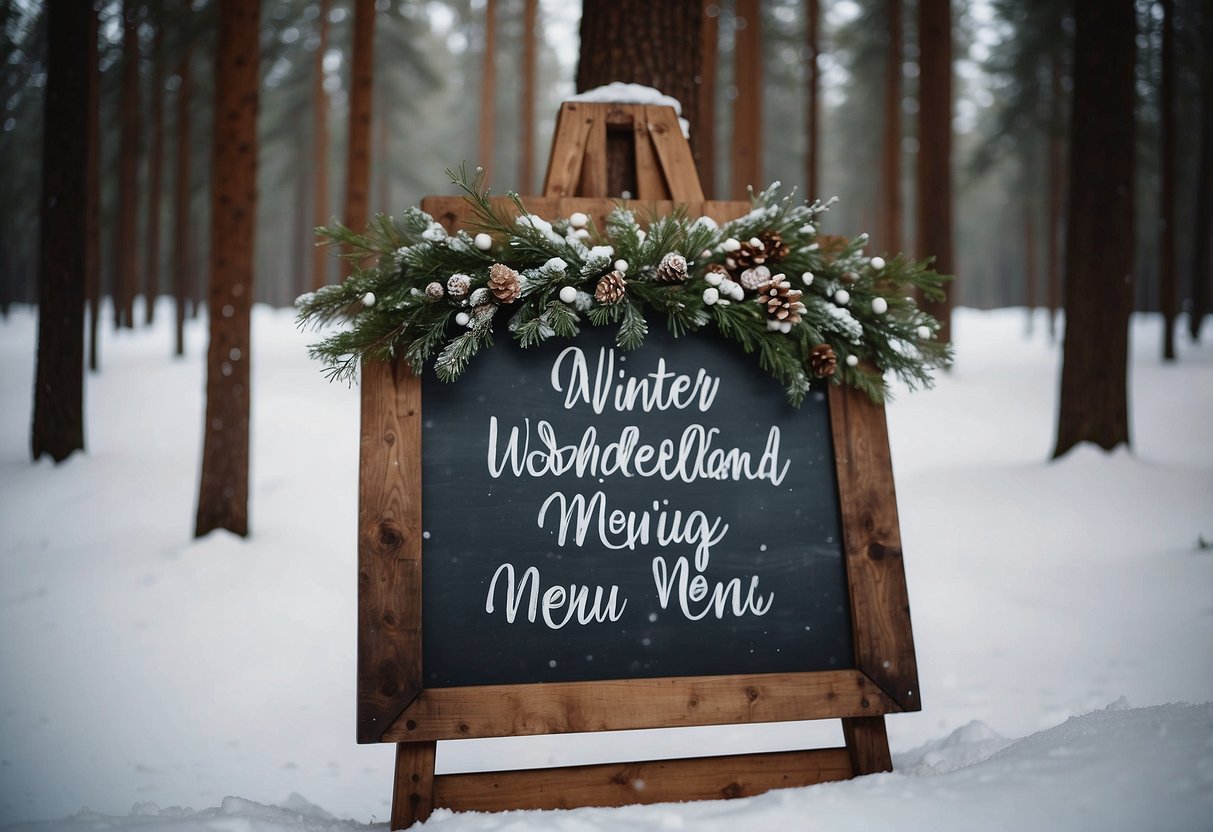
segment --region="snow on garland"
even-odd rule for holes
[[[626,350],[642,345],[652,319],[662,319],[676,337],[708,328],[735,342],[785,387],[789,401],[799,406],[815,376],[855,385],[877,402],[888,396],[883,374],[892,373],[913,388],[931,385],[931,370],[951,361],[950,346],[937,340],[938,322],[915,304],[912,289],[933,300],[942,299],[945,277],[932,272],[925,262],[865,256],[866,238],[818,240],[819,219],[832,202],[795,203],[792,196],[777,197],[778,182],[753,197],[753,209],[745,216],[719,225],[708,217],[689,218],[684,210],[668,216],[647,218],[647,231],[625,204],[617,206],[598,230],[583,213],[550,220],[531,215],[513,193],[517,217],[492,206],[479,167],[471,180],[463,167],[446,172],[465,193],[480,233],[449,235],[432,217],[413,207],[396,219],[379,214],[363,235],[339,225],[317,231],[357,266],[346,282],[302,296],[296,302],[300,327],[346,320],[346,327],[309,348],[331,379],[353,380],[362,358],[390,360],[403,355],[417,374],[431,361],[440,380],[455,381],[478,351],[492,344],[495,320],[506,319],[508,332],[525,348],[554,337],[574,338],[583,324],[616,327],[616,344]]]

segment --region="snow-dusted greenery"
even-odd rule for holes
[[[413,207],[398,218],[378,215],[363,234],[339,225],[318,231],[357,266],[347,281],[297,299],[300,325],[346,321],[345,327],[310,347],[333,379],[353,379],[362,358],[392,360],[402,355],[418,374],[431,362],[440,379],[454,381],[478,351],[491,345],[501,319],[511,336],[527,347],[553,337],[574,338],[582,325],[617,327],[617,346],[633,350],[643,342],[651,322],[660,320],[677,336],[708,330],[735,342],[785,387],[790,402],[800,404],[815,373],[809,358],[812,348],[828,343],[838,360],[831,380],[860,387],[876,402],[888,397],[884,376],[891,373],[912,388],[931,385],[931,370],[950,361],[950,347],[936,338],[938,323],[916,305],[914,293],[940,300],[945,279],[927,266],[900,256],[887,261],[864,254],[865,237],[818,239],[819,220],[830,204],[778,196],[778,183],[753,196],[753,211],[723,225],[681,210],[667,216],[647,217],[621,202],[600,229],[564,218],[546,219],[531,214],[517,195],[510,194],[517,215],[491,203],[479,169],[470,179],[464,167],[447,173],[469,200],[474,227],[492,236],[481,246],[464,230],[449,235],[431,216]],[[732,296],[718,290],[721,281],[708,268],[725,264],[739,242],[776,234],[787,251],[764,264],[802,294],[800,320],[779,328],[753,290],[730,284]],[[491,266],[502,263],[518,273],[521,290],[516,299],[502,301],[486,290]],[[621,300],[604,302],[594,298],[598,281],[622,265],[627,287]],[[688,278],[677,283],[660,279],[657,268],[672,251],[687,259]],[[425,291],[433,282],[443,287],[458,273],[471,278],[467,294]]]

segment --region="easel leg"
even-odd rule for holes
[[[851,761],[853,772],[855,776],[873,773],[892,771],[891,755],[883,716],[842,718],[845,742]]]
[[[434,780],[436,741],[397,744],[391,815],[391,830],[406,829],[415,823],[428,819],[434,808]]]

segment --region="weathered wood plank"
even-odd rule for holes
[[[661,163],[672,199],[678,202],[704,202],[704,196],[688,143],[683,136],[676,115],[671,107],[648,105],[645,109],[649,132]]]
[[[857,666],[906,712],[921,709],[915,656],[884,407],[871,402],[865,394],[851,386],[829,386],[832,431],[834,443]]]
[[[663,176],[649,130],[647,118],[642,107],[633,122],[632,127],[635,152],[637,189],[636,198],[642,201],[670,199],[670,191]]]
[[[883,715],[866,717],[846,718],[842,720],[847,753],[855,776],[892,771],[892,765],[885,724]]]
[[[843,670],[825,672],[611,680],[594,682],[425,689],[383,736],[384,741],[436,740],[744,723],[755,723],[892,713],[900,708],[861,672]]]
[[[398,830],[407,828],[415,823],[427,820],[435,807],[435,773],[436,742],[401,743],[397,745],[391,809],[391,829]]]
[[[595,105],[581,105],[591,113],[591,120],[585,144],[584,157],[582,161],[580,181],[576,191],[563,194],[565,196],[600,197],[608,197],[607,120],[608,105],[597,104]]]
[[[586,806],[608,807],[678,801],[748,797],[777,788],[797,787],[850,778],[853,769],[846,748],[822,749],[641,762],[592,765],[534,770],[439,775],[435,784],[434,806],[460,811],[494,811],[518,809],[565,809]]]
[[[581,176],[586,142],[592,122],[592,116],[585,105],[574,102],[565,102],[559,112],[543,188],[543,195],[556,198],[575,195]]]
[[[362,367],[358,541],[359,589],[357,741],[380,742],[383,732],[421,690],[421,386],[402,360],[394,363],[366,361]]]

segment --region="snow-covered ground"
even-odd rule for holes
[[[89,377],[86,395],[88,451],[59,466],[27,459],[36,314],[21,307],[0,325],[0,825],[13,829],[280,830],[361,829],[388,816],[392,749],[354,744],[355,521],[357,465],[357,391],[325,383],[288,311],[255,310],[252,538],[191,538],[200,449],[205,332],[191,324],[186,360],[171,359],[170,308],[162,305],[153,329],[102,335],[102,374]],[[1159,321],[1139,318],[1133,329],[1132,404],[1133,450],[1107,454],[1085,447],[1049,464],[1060,359],[1040,320],[1029,339],[1023,310],[960,311],[956,318],[957,366],[930,392],[900,395],[888,410],[924,711],[887,718],[897,772],[735,801],[551,813],[437,814],[425,827],[442,830],[789,829],[1213,830],[1213,548],[1213,471],[1213,325],[1198,348],[1182,338],[1178,363],[1161,364]],[[439,770],[838,744],[837,722],[454,743],[439,747]]]

